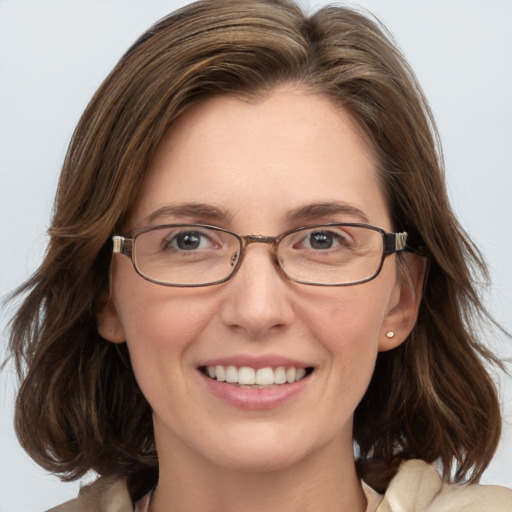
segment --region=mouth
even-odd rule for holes
[[[265,389],[274,388],[299,381],[311,375],[314,369],[313,367],[289,367],[281,366],[275,367],[254,368],[247,366],[238,367],[231,365],[226,366],[220,365],[214,366],[202,366],[199,369],[205,376],[213,380],[229,384],[243,388],[258,389]]]

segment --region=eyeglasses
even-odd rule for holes
[[[347,286],[363,283],[373,279],[379,274],[386,256],[406,250],[407,232],[388,233],[382,229],[371,225],[355,223],[330,223],[330,224],[302,227],[288,231],[278,236],[247,235],[242,236],[223,228],[202,224],[170,224],[136,229],[123,236],[113,236],[113,252],[122,254],[130,258],[137,273],[148,281],[165,286],[188,287],[208,286],[222,283],[230,279],[239,269],[248,245],[254,243],[262,243],[271,245],[274,262],[281,273],[290,280],[307,285],[328,286]]]

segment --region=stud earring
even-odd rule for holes
[[[396,335],[395,334],[393,331],[390,331],[386,333],[386,337],[391,339],[392,338]]]

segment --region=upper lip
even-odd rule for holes
[[[248,367],[256,369],[270,367],[274,368],[281,367],[308,368],[313,366],[312,364],[302,361],[284,356],[268,354],[259,356],[249,355],[241,355],[221,357],[216,358],[203,361],[199,366],[200,367],[216,366],[219,365],[223,366]]]

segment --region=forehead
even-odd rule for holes
[[[183,114],[171,127],[162,140],[151,162],[130,218],[131,228],[145,223],[152,212],[169,204],[192,203],[208,204],[228,211],[233,219],[250,216],[263,222],[271,218],[284,217],[288,211],[319,202],[346,202],[364,210],[369,219],[382,225],[386,221],[387,209],[378,183],[375,160],[371,149],[348,114],[325,97],[298,90],[279,90],[257,101],[247,101],[231,96],[220,96],[207,99]]]

